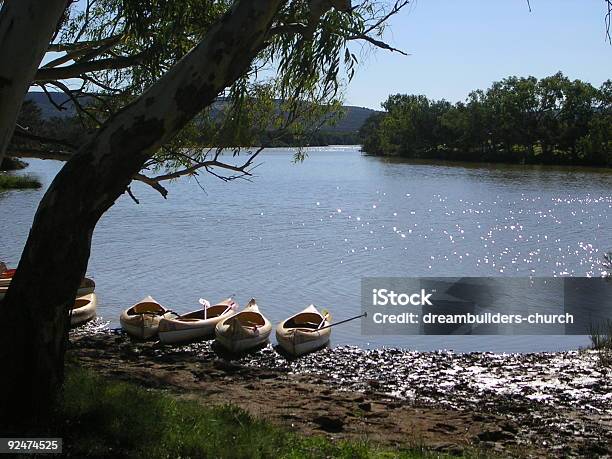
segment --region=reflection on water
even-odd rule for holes
[[[100,298],[99,313],[117,326],[119,311],[149,294],[176,311],[198,309],[198,298],[205,297],[215,301],[235,292],[241,305],[253,295],[270,319],[277,322],[311,302],[331,310],[337,320],[360,312],[360,279],[365,276],[565,276],[600,276],[602,253],[612,247],[610,220],[612,213],[612,172],[599,170],[496,165],[490,166],[390,160],[364,156],[354,147],[312,148],[304,164],[293,164],[291,150],[273,149],[262,154],[254,182],[238,181],[226,184],[209,175],[198,178],[205,191],[189,178],[169,184],[168,201],[138,182],[132,188],[142,203],[138,206],[125,196],[105,215],[95,231],[89,272],[96,280]],[[420,349],[451,348],[458,351],[473,350],[519,351],[569,348],[589,343],[584,337],[361,337],[359,324],[355,322],[334,329],[334,344],[391,345]],[[0,258],[17,263],[42,190],[0,193],[1,231]],[[30,169],[48,184],[61,165],[55,162],[32,161]]]

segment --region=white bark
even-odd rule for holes
[[[13,133],[15,123],[23,101],[31,82],[46,51],[53,33],[66,7],[66,0],[5,0],[0,11],[0,164],[4,157],[7,146]]]

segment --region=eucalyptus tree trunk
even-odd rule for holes
[[[244,73],[255,56],[264,47],[273,18],[280,6],[281,0],[242,0],[235,3],[231,11],[212,27],[200,43],[137,99],[102,126],[99,131],[60,171],[45,194],[39,206],[16,273],[4,302],[0,304],[0,315],[6,325],[0,335],[0,361],[3,367],[0,382],[0,426],[28,425],[37,417],[48,413],[57,397],[63,378],[63,360],[69,322],[67,309],[72,305],[80,281],[86,270],[94,227],[102,215],[126,189],[132,177],[161,145],[166,142],[203,108],[212,104],[220,92]]]
[[[67,4],[67,0],[4,0],[0,14],[0,165],[3,160],[7,146],[12,136],[16,121],[25,95],[47,49],[52,35],[56,29]]]

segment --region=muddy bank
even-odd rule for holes
[[[612,375],[601,366],[596,351],[527,354],[509,354],[432,352],[426,353],[392,349],[363,350],[352,347],[335,347],[290,362],[269,346],[249,355],[239,357],[224,355],[209,341],[185,346],[171,347],[153,343],[135,343],[125,336],[104,329],[103,323],[95,323],[71,335],[71,352],[81,363],[111,376],[135,381],[150,387],[169,389],[204,403],[234,403],[256,415],[307,433],[323,433],[338,438],[365,438],[393,445],[424,445],[438,450],[457,453],[473,447],[512,456],[583,456],[612,455]]]

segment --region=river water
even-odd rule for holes
[[[180,313],[199,308],[197,300],[202,297],[215,301],[234,293],[241,306],[253,296],[274,323],[312,303],[331,310],[336,321],[360,313],[360,280],[367,276],[595,276],[602,272],[602,253],[612,248],[612,170],[495,165],[470,165],[392,160],[362,155],[357,147],[310,148],[304,163],[293,163],[294,150],[272,148],[262,153],[252,181],[237,180],[226,184],[208,173],[168,183],[168,200],[139,182],[132,187],[141,205],[123,195],[96,227],[88,273],[96,280],[99,299],[98,315],[117,326],[120,311],[148,294]],[[570,349],[588,345],[587,337],[553,336],[362,336],[358,320],[333,329],[333,344],[352,344],[364,347],[391,346],[423,350],[521,352]],[[11,191],[0,194],[0,259],[17,264],[42,191]],[[57,162],[32,160],[28,171],[41,178],[46,187],[62,165]]]

